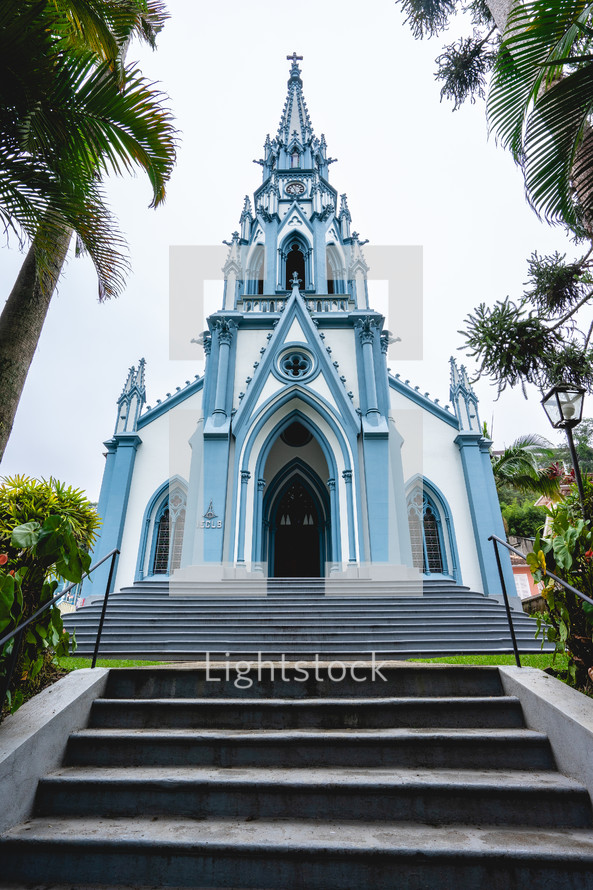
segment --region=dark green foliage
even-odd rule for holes
[[[470,37],[462,38],[456,43],[445,46],[443,53],[435,59],[439,69],[435,74],[436,79],[443,82],[440,95],[442,99],[451,99],[454,103],[455,111],[468,99],[473,103],[478,98],[484,98],[486,82],[486,78],[492,67],[496,54],[490,49],[487,41],[475,34]]]
[[[559,313],[563,313],[588,296],[593,280],[587,266],[583,263],[567,263],[565,254],[561,255],[557,252],[550,256],[540,257],[535,251],[528,260],[528,280],[524,296],[534,304],[546,317]]]
[[[546,517],[546,508],[534,506],[533,504],[521,505],[514,503],[503,505],[501,502],[502,514],[505,521],[507,534],[509,535],[532,538],[536,535],[537,531],[543,527]]]
[[[534,384],[543,391],[560,382],[593,387],[593,351],[590,347],[591,330],[581,331],[578,326],[578,313],[592,297],[588,255],[573,263],[565,263],[565,257],[558,254],[543,257],[533,252],[528,263],[528,281],[523,295],[517,303],[508,297],[491,307],[481,304],[465,320],[465,328],[459,332],[465,339],[465,349],[478,365],[478,374],[490,377],[501,392],[508,386]]]
[[[455,0],[400,0],[400,4],[405,15],[405,23],[410,25],[413,34],[416,39],[421,39],[426,36],[430,37],[438,34],[447,27],[451,15],[455,9]]]
[[[467,98],[473,103],[478,98],[483,98],[487,76],[493,66],[500,40],[493,36],[496,29],[488,6],[484,0],[473,0],[469,3],[452,0],[398,0],[406,17],[405,22],[410,25],[413,34],[416,39],[436,36],[448,27],[451,18],[457,13],[467,13],[474,28],[472,36],[463,37],[457,42],[444,46],[443,51],[436,59],[438,69],[435,75],[443,84],[441,90],[441,99],[445,98],[453,100],[456,111]]]

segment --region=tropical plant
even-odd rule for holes
[[[139,168],[147,173],[152,188],[154,208],[163,201],[175,158],[175,131],[162,94],[132,65],[125,66],[122,61],[128,41],[136,35],[151,42],[167,17],[159,0],[20,0],[17,4],[0,3],[0,218],[5,228],[33,241],[0,319],[0,389],[3,394],[3,411],[0,420],[0,458],[4,449],[53,292],[74,230],[79,250],[88,252],[97,270],[100,300],[120,293],[128,266],[123,241],[103,196],[101,179],[108,172],[119,174]]]
[[[81,492],[53,480],[39,482],[25,477],[4,480],[0,488],[0,636],[15,628],[53,598],[61,579],[77,583],[90,566],[89,547],[93,544],[100,521],[93,507]],[[45,611],[25,632],[9,692],[9,708],[14,711],[29,696],[40,689],[57,671],[56,657],[68,653],[69,639],[64,630],[59,609],[55,606]],[[7,670],[15,643],[13,638],[0,653],[0,681]]]
[[[593,5],[582,0],[535,0],[515,4],[509,15],[503,43],[496,61],[488,102],[488,115],[491,128],[503,145],[511,150],[524,172],[527,198],[534,209],[550,222],[563,224],[579,235],[590,237],[593,233],[593,135],[590,124],[593,107],[593,32],[591,25]]]
[[[491,455],[492,469],[497,487],[504,486],[509,486],[521,492],[528,492],[540,495],[547,495],[553,498],[559,496],[560,490],[560,478],[555,468],[549,465],[542,468],[538,464],[542,458],[549,458],[551,454],[551,444],[544,438],[535,434],[518,437],[510,446],[500,453]]]
[[[559,585],[549,578],[550,571],[589,597],[593,599],[593,534],[590,518],[583,518],[577,494],[572,495],[548,511],[550,516],[550,532],[544,537],[536,536],[533,553],[528,554],[527,560],[535,581],[542,582],[542,595],[546,602],[547,610],[538,615],[538,632],[543,639],[554,643],[557,652],[568,656],[568,681],[577,688],[586,689],[589,678],[589,670],[593,665],[593,606]],[[593,510],[593,485],[585,478],[585,515],[591,517]]]

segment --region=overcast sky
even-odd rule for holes
[[[109,186],[111,205],[128,240],[133,268],[122,298],[100,305],[93,270],[88,260],[71,258],[51,306],[2,465],[2,474],[52,475],[86,490],[93,500],[98,497],[104,461],[102,442],[112,435],[116,413],[115,403],[130,367],[143,355],[147,361],[147,401],[151,404],[203,369],[203,354],[197,345],[195,362],[168,359],[168,252],[171,244],[217,245],[237,228],[244,197],[261,183],[261,168],[251,161],[261,157],[265,133],[275,134],[285,98],[289,64],[285,58],[295,50],[300,54],[305,96],[316,135],[326,134],[329,154],[339,160],[329,168],[331,181],[339,193],[347,192],[355,230],[376,245],[423,245],[424,254],[424,360],[391,367],[444,402],[448,402],[449,358],[463,344],[457,330],[476,304],[522,293],[527,258],[531,252],[574,251],[559,231],[541,224],[526,205],[521,177],[510,156],[488,139],[483,102],[453,112],[450,103],[440,103],[434,71],[441,40],[415,42],[393,0],[373,0],[365,5],[353,0],[301,0],[297,5],[270,0],[204,2],[169,0],[170,18],[156,53],[134,46],[128,53],[169,96],[181,133],[178,161],[164,208],[149,211],[150,189],[145,179],[113,179]],[[496,448],[512,442],[517,435],[534,431],[551,435],[535,390],[526,403],[520,393],[512,393],[493,403],[494,391],[485,379],[477,384],[482,419],[493,429]],[[21,261],[18,250],[4,247],[0,254],[2,290],[7,296]],[[397,319],[390,318],[390,327],[397,335]]]

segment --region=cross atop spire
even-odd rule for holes
[[[312,136],[313,132],[308,112],[302,91],[302,82],[298,62],[304,58],[295,52],[285,58],[292,63],[288,85],[288,92],[278,132],[279,137],[286,145],[295,136],[303,146]]]

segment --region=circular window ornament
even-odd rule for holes
[[[299,379],[308,375],[312,369],[312,361],[310,356],[306,353],[300,350],[291,350],[282,355],[280,359],[279,366],[281,373],[286,377],[290,379]]]
[[[271,369],[276,378],[286,383],[299,383],[312,380],[319,372],[319,367],[316,358],[303,344],[298,342],[290,344],[286,343],[276,357]]]

